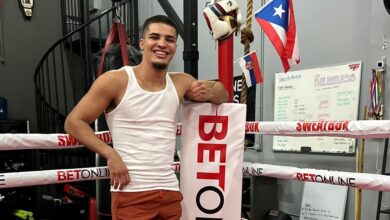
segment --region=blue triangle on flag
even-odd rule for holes
[[[256,18],[259,18],[267,21],[280,26],[287,30],[288,26],[289,10],[289,4],[288,0],[274,0],[270,2],[265,6],[257,13],[256,14]]]

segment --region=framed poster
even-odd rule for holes
[[[284,73],[277,73],[275,77],[274,121],[324,121],[347,120],[358,120],[358,108],[360,92],[361,70],[362,61],[358,61],[345,64],[320,68],[303,70]],[[273,150],[278,151],[301,152],[326,153],[355,153],[355,139],[336,137],[296,137],[274,136],[273,143]]]

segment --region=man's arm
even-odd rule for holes
[[[96,137],[94,132],[90,126],[91,123],[96,120],[113,101],[117,95],[118,91],[117,80],[118,82],[118,73],[105,73],[97,79],[91,87],[87,94],[83,97],[69,114],[66,119],[65,124],[65,130],[89,149],[97,153],[101,156],[107,159],[108,165],[110,172],[111,183],[116,189],[119,185],[120,188],[129,183],[130,180],[127,169],[121,158],[113,148]]]
[[[209,101],[216,104],[221,104],[227,102],[229,98],[224,86],[222,83],[216,81],[212,81],[194,80],[191,84],[190,88],[186,94],[187,97],[194,101]]]
[[[229,98],[228,93],[222,83],[217,81],[196,80],[193,76],[183,73],[185,74],[181,74],[182,78],[181,79],[181,85],[186,85],[184,95],[188,98],[193,101],[197,101],[202,102],[209,101],[216,104],[220,104],[228,102]]]

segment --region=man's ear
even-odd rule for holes
[[[139,47],[142,52],[143,50],[144,44],[144,40],[142,37],[139,42]]]

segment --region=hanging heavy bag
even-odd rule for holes
[[[142,56],[141,52],[129,44],[127,43],[129,42],[125,28],[124,24],[117,22],[113,22],[110,32],[106,40],[105,45],[102,51],[97,54],[97,62],[98,66],[97,71],[97,76],[99,76],[103,73],[109,70],[115,69],[119,69],[120,67],[128,65],[133,66],[138,64],[142,61]]]

